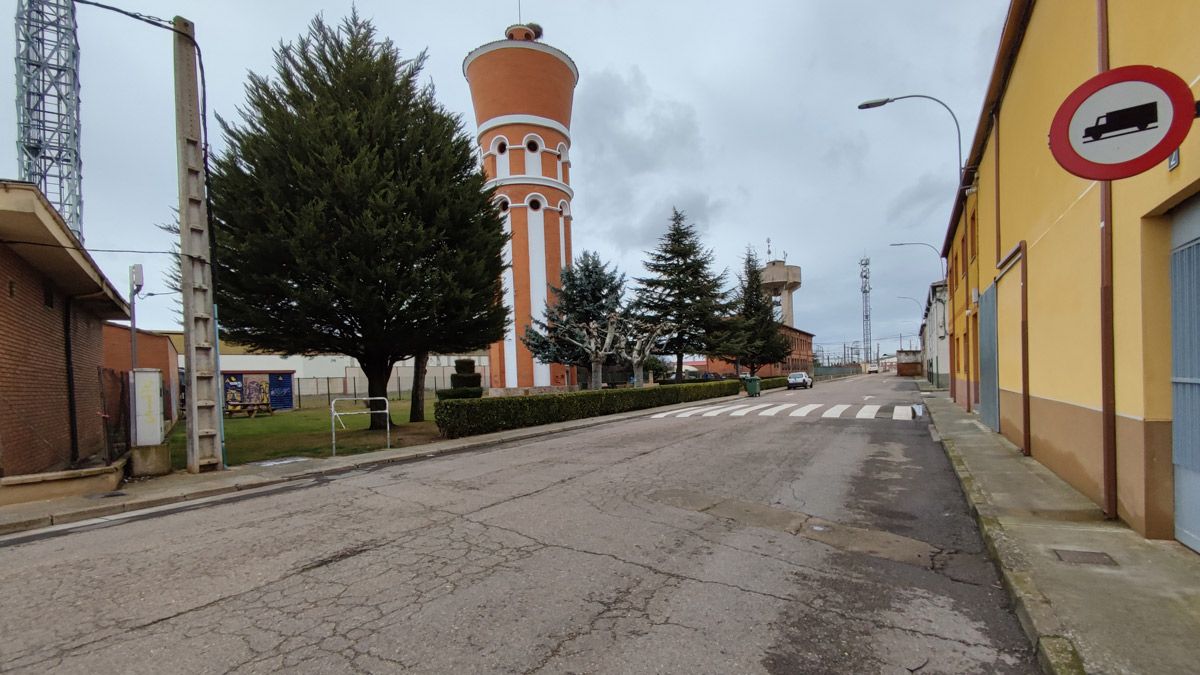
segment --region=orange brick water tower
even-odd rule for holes
[[[570,125],[574,88],[579,76],[576,66],[565,53],[540,42],[541,27],[517,24],[506,29],[506,39],[476,47],[465,59],[462,68],[470,86],[477,124],[477,137],[490,187],[494,187],[511,241],[504,252],[512,267],[504,275],[505,304],[510,308],[512,320],[503,340],[490,346],[489,354],[491,387],[555,386],[568,384],[569,373],[565,366],[537,363],[519,339],[534,316],[541,318],[551,285],[558,287],[561,269],[571,260],[571,201],[573,192],[569,185]]]

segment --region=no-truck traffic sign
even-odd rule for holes
[[[1086,81],[1068,96],[1054,116],[1049,135],[1050,149],[1058,163],[1075,176],[1097,180],[1114,180],[1140,174],[1166,159],[1186,138],[1196,114],[1196,102],[1188,84],[1177,75],[1164,69],[1143,65],[1134,65],[1109,70]]]

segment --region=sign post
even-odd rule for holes
[[[1050,150],[1059,164],[1075,176],[1097,180],[1112,180],[1130,177],[1145,172],[1168,158],[1185,139],[1197,114],[1197,107],[1189,85],[1177,75],[1161,68],[1143,65],[1132,65],[1107,71],[1085,82],[1069,95],[1054,116],[1049,135]]]

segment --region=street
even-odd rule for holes
[[[105,523],[0,538],[1,671],[83,673],[288,672],[719,673],[1036,673],[1036,663],[989,560],[944,452],[931,437],[915,383],[886,374],[855,377],[794,392],[776,390],[726,405],[705,404],[489,449],[279,486],[202,505],[179,504]]]

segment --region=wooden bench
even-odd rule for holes
[[[269,402],[264,402],[253,403],[247,402],[226,402],[224,408],[224,412],[227,417],[233,417],[240,413],[244,413],[248,417],[253,418],[259,413],[264,413],[269,415],[273,415],[273,410]]]

